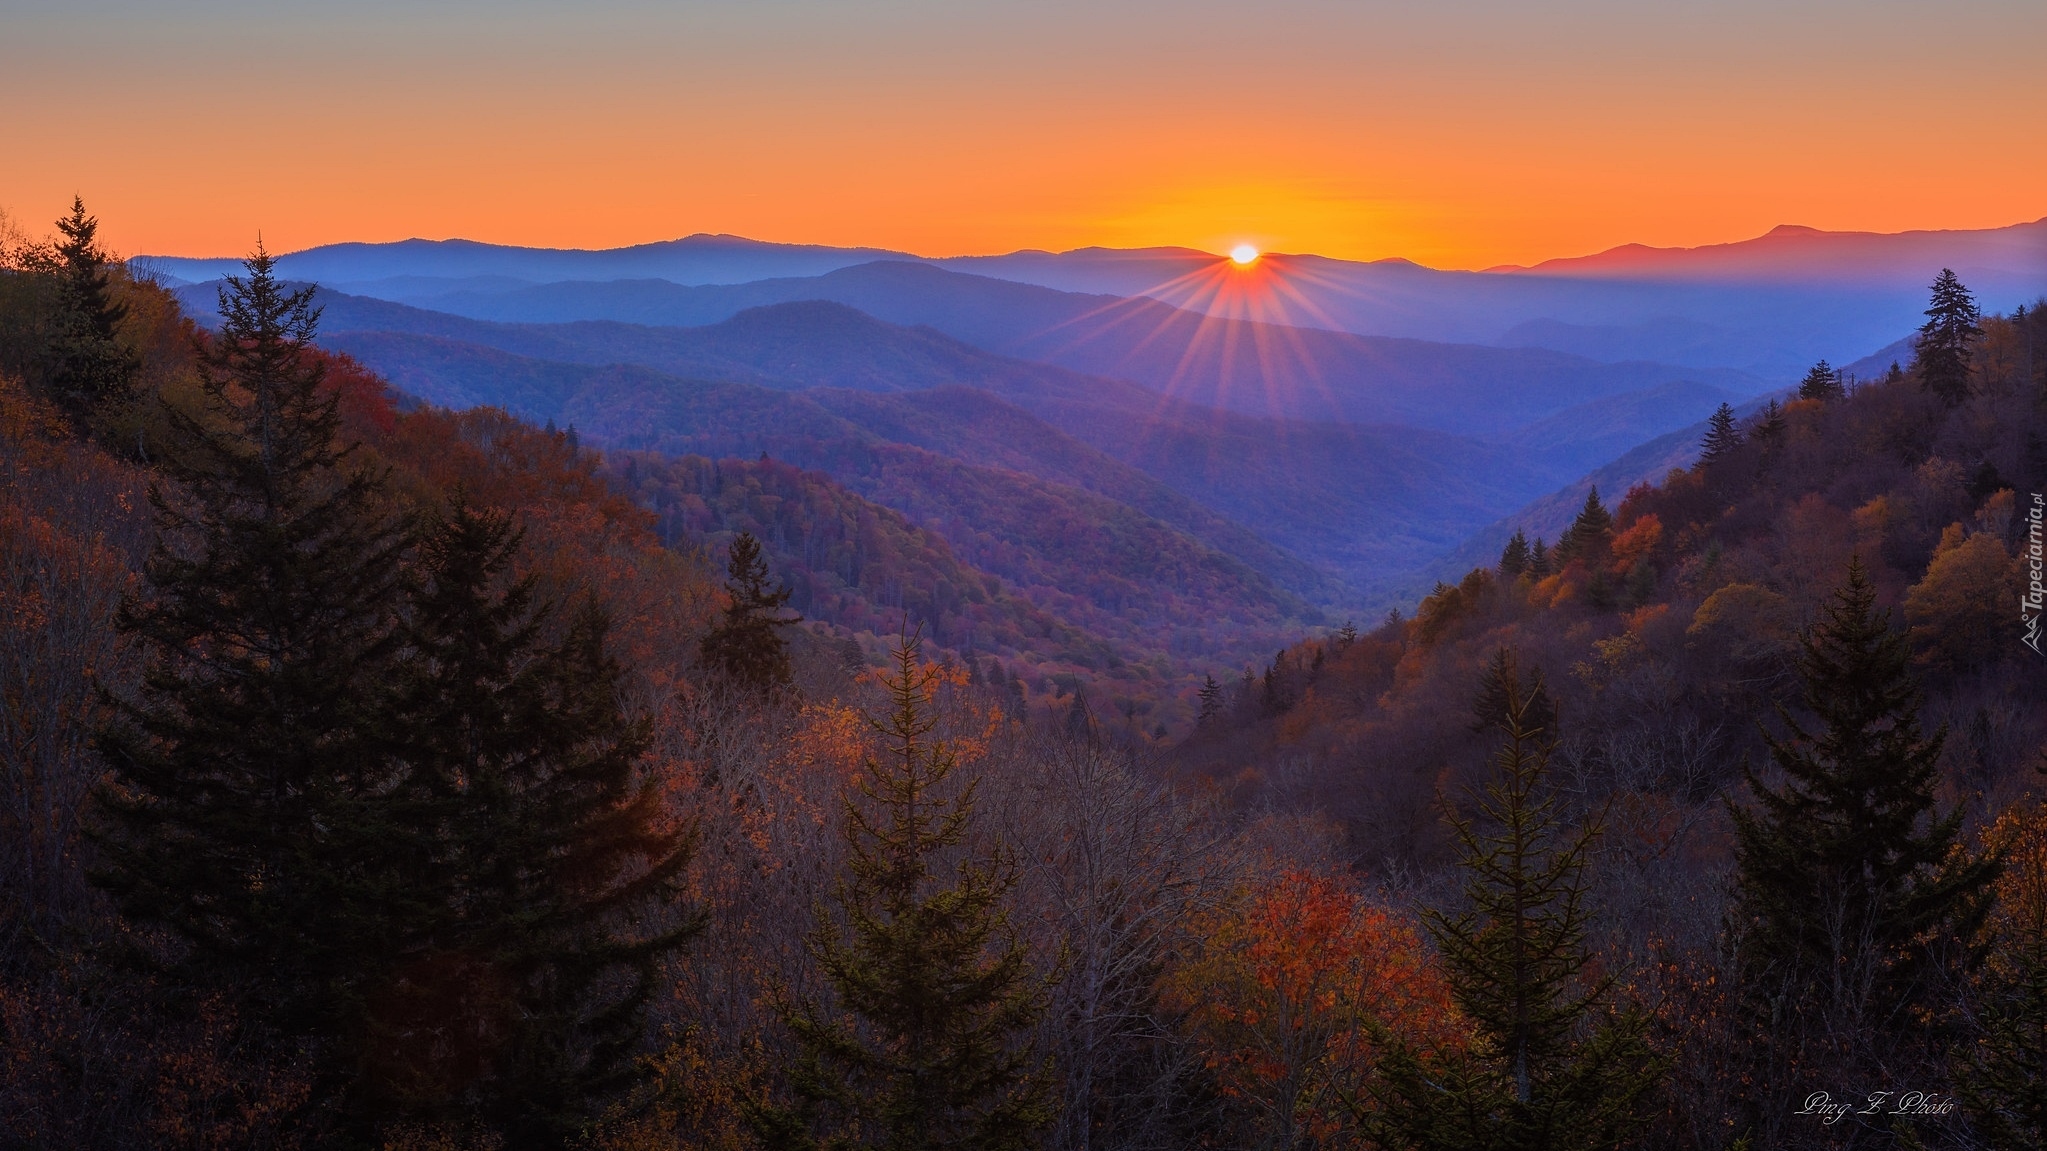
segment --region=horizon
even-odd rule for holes
[[[1027,246],[998,251],[937,253],[889,249],[866,243],[828,244],[784,240],[717,231],[696,231],[602,247],[538,245],[485,240],[463,235],[429,236],[411,235],[388,239],[340,239],[268,254],[278,259],[324,249],[349,246],[388,246],[413,243],[434,244],[462,243],[490,247],[571,253],[607,253],[679,243],[697,239],[731,241],[775,247],[810,247],[841,250],[873,250],[889,256],[939,261],[1025,255],[1071,255],[1092,251],[1153,252],[1208,256],[1219,262],[1232,261],[1234,250],[1251,246],[1239,240],[1219,252],[1185,245],[1165,244],[1125,247],[1090,245],[1066,248]],[[1979,228],[1916,227],[1887,232],[1852,229],[1830,229],[1785,222],[1755,234],[1688,245],[1656,245],[1628,240],[1589,252],[1571,252],[1540,257],[1527,263],[1471,268],[1440,268],[1399,254],[1358,260],[1319,252],[1254,248],[1255,259],[1313,257],[1359,263],[1408,263],[1431,270],[1482,273],[1530,270],[1551,262],[1584,259],[1630,249],[1664,252],[1678,252],[1739,245],[1787,232],[1843,236],[1889,237],[1914,234],[1996,231],[2047,223],[2047,215]],[[256,245],[241,253],[197,253],[154,251],[123,254],[122,259],[241,260],[256,253]],[[20,228],[23,221],[1,207],[6,218]]]
[[[1400,258],[1447,271],[1530,264],[1629,245],[1693,247],[1754,237],[1787,220],[1829,231],[1975,230],[2038,217],[2047,176],[2047,127],[2001,110],[2038,107],[2047,85],[2026,54],[2047,36],[2047,11],[2011,0],[1980,0],[1940,10],[1813,1],[1674,12],[1579,0],[1534,11],[1485,0],[1428,9],[1286,0],[1249,21],[1226,4],[869,4],[598,3],[570,10],[536,3],[319,6],[209,0],[175,10],[118,0],[52,6],[4,0],[10,35],[0,47],[0,92],[18,108],[65,106],[0,125],[0,209],[33,230],[82,193],[120,251],[167,255],[243,250],[260,230],[279,251],[441,234],[523,247],[600,249],[696,231],[775,237],[777,242],[963,254],[1179,246],[1221,254],[1238,244],[1359,261]],[[93,86],[63,82],[78,59],[95,61]],[[1954,163],[1916,162],[1915,147],[1931,147]],[[1964,23],[1995,35],[1952,36]]]

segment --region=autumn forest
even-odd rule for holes
[[[1224,517],[1102,459],[1057,500],[1016,470],[970,480],[948,457],[887,446],[836,474],[782,405],[773,445],[702,434],[612,442],[496,404],[433,403],[326,339],[321,297],[259,250],[203,301],[111,256],[82,201],[45,237],[0,237],[0,1144],[21,1148],[724,1149],[1383,1151],[2047,1147],[2047,671],[2038,650],[2047,432],[2047,303],[1990,314],[1955,273],[1927,267],[1925,321],[1893,365],[1860,377],[1823,362],[1760,405],[1721,404],[1681,465],[1623,490],[1591,490],[1561,533],[1522,524],[1496,554],[1384,615],[1345,619],[1333,594]],[[874,419],[882,399],[832,393],[803,419]],[[1144,517],[1071,493],[1114,489]],[[1243,564],[1204,548],[1242,537]]]

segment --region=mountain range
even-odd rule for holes
[[[2003,228],[1885,234],[1829,231],[1786,225],[1749,241],[1689,248],[1624,247],[1520,268],[1470,272],[1434,270],[1404,260],[1346,261],[1311,255],[1267,254],[1246,270],[1192,248],[1088,249],[932,259],[880,249],[773,244],[710,234],[604,251],[514,248],[459,240],[330,245],[280,257],[280,272],[350,292],[487,318],[555,321],[591,317],[650,320],[638,296],[663,289],[813,277],[879,260],[906,261],[1081,294],[1151,297],[1191,311],[1315,328],[1446,342],[1549,348],[1602,360],[1648,359],[1695,368],[1733,368],[1772,377],[1790,376],[1817,359],[1853,360],[1917,323],[1927,284],[1942,267],[1954,268],[1992,310],[2008,310],[2047,289],[2047,219]],[[235,270],[232,260],[141,257],[157,273],[196,283]],[[538,285],[611,284],[611,288],[558,289],[546,303],[523,295]],[[677,322],[708,323],[724,316],[695,314]]]
[[[958,647],[1005,652],[1046,674],[1197,658],[1239,661],[1290,630],[1412,603],[1440,573],[1490,551],[1517,526],[1539,533],[1565,522],[1593,483],[1611,497],[1690,458],[1702,420],[1723,402],[1744,410],[1786,390],[1816,346],[1868,376],[1911,353],[1899,300],[1920,308],[1927,260],[1962,264],[1994,285],[2046,287],[2042,223],[1984,232],[1869,236],[1784,228],[1753,241],[1704,249],[1631,248],[1523,269],[1444,273],[1402,261],[1362,263],[1268,254],[1244,268],[1186,249],[1100,250],[932,260],[883,250],[766,244],[707,235],[604,252],[514,249],[454,240],[334,246],[279,258],[284,271],[318,287],[323,345],[350,354],[420,401],[456,408],[490,404],[565,428],[633,465],[616,476],[682,531],[760,531],[817,618],[856,627],[913,606]],[[221,261],[145,261],[163,282],[228,271]],[[179,286],[186,309],[210,323],[216,284]]]
[[[761,452],[824,470],[864,491],[892,490],[904,510],[908,491],[873,474],[896,457],[844,450],[849,442],[897,444],[1106,496],[1198,537],[1311,602],[1330,604],[1406,596],[1417,562],[1626,446],[1702,417],[1733,392],[1654,364],[1606,365],[1549,352],[1440,345],[1283,329],[1174,311],[1151,301],[1103,301],[896,262],[850,268],[791,289],[787,280],[747,287],[744,298],[831,290],[885,312],[933,318],[995,344],[1043,352],[1049,327],[1064,344],[1046,356],[1102,370],[1095,373],[998,354],[927,327],[891,324],[845,305],[816,299],[750,308],[716,324],[684,328],[589,320],[550,324],[485,321],[321,290],[325,343],[356,356],[407,391],[441,405],[497,404],[530,417],[572,425],[605,446],[751,458]],[[1260,342],[1288,347],[1290,359],[1257,376],[1205,345],[1257,347]],[[210,293],[204,287],[181,290],[190,308],[204,318]],[[1185,362],[1200,368],[1176,380],[1171,371]]]

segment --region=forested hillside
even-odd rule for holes
[[[926,329],[897,327],[841,306],[812,300],[761,307],[704,328],[646,327],[617,323],[497,324],[324,292],[332,332],[324,339],[384,373],[403,390],[446,405],[497,404],[534,419],[573,425],[603,446],[753,456],[762,450],[856,480],[822,461],[855,459],[834,442],[849,435],[909,443],[972,465],[993,463],[1056,483],[1079,485],[1179,528],[1321,606],[1383,605],[1418,592],[1418,568],[1503,513],[1605,461],[1615,448],[1707,414],[1723,393],[1707,385],[1635,385],[1668,376],[1654,365],[1599,365],[1552,355],[1393,342],[1365,359],[1337,349],[1307,382],[1297,369],[1274,397],[1283,418],[1221,410],[1116,379],[991,354]],[[1079,324],[1152,354],[1182,338],[1192,317],[1166,309],[1093,316],[1095,300],[1058,297],[1051,317],[994,307],[1020,285],[999,285],[989,300],[919,290],[911,309],[967,307],[1022,334],[1041,319],[1060,340],[1080,339]],[[1433,421],[1511,428],[1534,418],[1503,453],[1496,443],[1419,427],[1330,422],[1284,416],[1297,392],[1309,411],[1327,413],[1325,375],[1346,395],[1387,398],[1387,412],[1422,404]],[[982,422],[953,421],[959,387],[982,391],[1034,418],[984,405]],[[862,427],[853,434],[802,403],[748,389],[798,392]],[[1442,381],[1478,370],[1479,396],[1449,394]],[[1205,363],[1207,342],[1234,338],[1210,333],[1185,350],[1189,363]],[[1155,347],[1138,322],[1148,316],[1164,324]],[[1282,358],[1299,369],[1298,356],[1323,351],[1303,346]]]
[[[1611,971],[1654,1016],[1666,1060],[1666,1134],[1686,1146],[1722,1146],[1747,1131],[1759,1146],[1891,1146],[1883,1129],[1825,1134],[1796,1118],[1804,1094],[1832,1084],[1925,1082],[1945,1100],[1972,1089],[1973,1000],[2016,971],[1952,953],[1909,981],[1853,932],[1932,931],[1944,947],[1973,939],[1981,903],[1956,902],[1932,927],[1881,901],[1935,897],[1967,861],[2010,852],[2003,896],[2025,910],[1983,941],[2038,979],[2039,823],[2047,764],[2047,684],[2027,589],[2039,576],[2041,492],[2047,488],[2047,319],[2039,308],[1977,320],[1965,292],[1952,283],[1938,292],[1912,368],[1852,386],[1822,363],[1790,400],[1739,419],[1726,407],[1708,424],[1698,462],[1623,492],[1590,493],[1561,534],[1514,533],[1496,560],[1438,587],[1406,618],[1299,643],[1205,690],[1200,730],[1174,753],[1180,771],[1219,784],[1243,804],[1325,814],[1338,821],[1357,865],[1438,902],[1465,847],[1442,812],[1465,810],[1493,776],[1502,673],[1539,682],[1523,725],[1550,733],[1553,800],[1567,822],[1601,827],[1589,931]],[[1739,949],[1785,947],[1796,933],[1870,982],[1829,993],[1770,983],[1800,969],[1790,954],[1768,972],[1742,967]],[[1825,869],[1896,867],[1858,906]],[[2023,1146],[2007,1129],[1983,1143],[1948,1129],[1953,1146]],[[1754,998],[1767,985],[1778,996],[1760,1033]]]
[[[210,328],[108,257],[81,202],[49,238],[9,248],[0,282],[0,1144],[33,1148],[615,1149],[932,1147],[1094,1149],[2015,1148],[2047,1139],[2047,709],[2034,603],[2047,457],[2047,315],[1981,316],[1963,284],[1943,274],[1908,364],[1855,386],[1817,365],[1789,401],[1711,419],[1698,462],[1584,502],[1565,532],[1521,531],[1487,562],[1392,616],[1329,629],[1195,533],[1224,531],[1077,437],[1016,437],[1031,462],[970,477],[935,449],[952,419],[1040,417],[982,392],[907,411],[872,390],[796,395],[740,383],[651,392],[633,369],[591,369],[648,404],[706,404],[735,436],[753,413],[890,466],[841,473],[783,456],[688,454],[680,440],[614,452],[494,407],[424,405],[322,343],[323,316],[260,252],[220,291]],[[1171,683],[1224,656],[1179,719]]]

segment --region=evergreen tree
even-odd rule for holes
[[[1618,1146],[1644,1122],[1643,1104],[1662,1072],[1644,1037],[1648,1021],[1638,1010],[1614,1008],[1612,978],[1588,975],[1586,861],[1598,831],[1594,822],[1573,833],[1566,831],[1544,784],[1555,733],[1544,726],[1541,678],[1524,687],[1508,653],[1496,654],[1479,698],[1499,701],[1494,720],[1505,740],[1480,805],[1486,829],[1466,819],[1451,820],[1461,847],[1470,909],[1453,917],[1429,911],[1426,923],[1440,950],[1453,1000],[1471,1024],[1472,1040],[1462,1048],[1418,1049],[1382,1029],[1377,1036],[1386,1049],[1370,1089],[1376,1107],[1359,1109],[1360,1121],[1376,1145],[1397,1151],[1564,1150]]]
[[[1774,398],[1767,403],[1750,434],[1750,440],[1759,449],[1756,464],[1759,473],[1774,464],[1783,445],[1787,424],[1781,407]]]
[[[1207,674],[1203,685],[1197,693],[1199,702],[1197,721],[1197,727],[1206,728],[1220,717],[1223,704],[1223,688],[1214,678],[1212,674]]]
[[[1084,690],[1076,687],[1064,721],[1064,732],[1067,738],[1083,742],[1091,741],[1095,732],[1095,723],[1092,710],[1086,702]]]
[[[1951,406],[1961,403],[1971,393],[1970,376],[1973,342],[1981,337],[1980,314],[1975,300],[1950,269],[1943,269],[1931,288],[1930,307],[1923,313],[1928,317],[1915,342],[1914,369],[1923,387]]]
[[[836,893],[847,923],[846,932],[820,924],[812,949],[839,1003],[836,1011],[809,1003],[786,1013],[802,1054],[791,1076],[794,1107],[760,1106],[753,1113],[757,1133],[770,1148],[1019,1149],[1035,1146],[1035,1133],[1051,1119],[1044,1078],[1022,1038],[1043,1011],[1043,989],[1005,917],[1004,905],[1018,878],[1009,855],[957,862],[948,881],[934,872],[941,858],[964,842],[973,814],[973,784],[946,798],[946,783],[959,765],[952,749],[929,738],[938,723],[931,710],[934,677],[920,666],[918,641],[912,636],[895,649],[896,673],[887,681],[893,708],[885,721],[870,721],[888,743],[885,759],[867,761],[857,800],[848,797],[845,826],[850,875]]]
[[[1510,581],[1528,570],[1530,561],[1529,543],[1521,529],[1517,529],[1504,548],[1498,567],[1502,576]]]
[[[1655,600],[1659,585],[1657,569],[1645,560],[1638,560],[1629,570],[1625,589],[1627,602],[1634,607],[1647,606]]]
[[[1336,637],[1340,648],[1347,648],[1357,641],[1359,633],[1353,621],[1347,618]]]
[[[1801,382],[1797,395],[1800,400],[1827,402],[1840,399],[1846,395],[1841,372],[1833,368],[1826,360],[1821,359],[1809,370]]]
[[[1997,860],[1956,851],[1962,813],[1937,814],[1934,795],[1945,729],[1923,738],[1918,718],[1921,696],[1910,674],[1907,640],[1874,605],[1876,592],[1856,559],[1818,624],[1801,641],[1802,702],[1814,729],[1779,709],[1788,738],[1763,733],[1772,760],[1785,776],[1774,788],[1744,767],[1755,808],[1733,807],[1737,870],[1728,927],[1738,958],[1737,979],[1764,1033],[1757,1037],[1764,1081],[1791,1093],[1817,1074],[1859,1074],[1870,1090],[1910,1088],[1910,1083],[1886,1082],[1882,1067],[1938,1066],[1939,1041],[1926,1022],[1939,962],[1938,941],[1971,938],[1982,921]],[[1788,1112],[1784,1099],[1757,1100],[1764,1134]]]
[[[1554,736],[1557,726],[1557,712],[1539,670],[1534,672],[1526,689],[1522,689],[1518,659],[1512,649],[1502,647],[1496,649],[1481,677],[1473,705],[1472,731],[1481,733],[1504,729],[1513,718],[1513,710],[1518,700],[1523,710],[1522,719],[1535,741]]]
[[[786,617],[782,614],[793,591],[786,585],[769,590],[770,572],[756,537],[742,530],[729,546],[727,591],[730,599],[723,619],[701,642],[703,661],[756,691],[789,684],[791,677],[791,663],[781,630],[801,621],[802,616]]]
[[[319,1073],[317,1100],[344,1097],[352,1065],[345,1041],[366,995],[424,910],[407,884],[423,846],[390,821],[396,767],[385,751],[390,681],[399,644],[394,619],[406,533],[382,508],[380,476],[347,467],[334,394],[322,386],[322,361],[308,353],[318,320],[308,291],[285,293],[261,249],[220,293],[221,329],[199,358],[203,414],[168,413],[179,447],[167,469],[177,485],[151,488],[160,537],[146,564],[149,592],[124,604],[118,623],[149,655],[139,695],[112,701],[116,717],[97,737],[112,774],[98,795],[104,868],[97,876],[131,920],[165,926],[185,944],[171,971],[174,985],[221,990],[282,1035],[309,1041]]]
[[[1589,492],[1579,514],[1561,537],[1555,552],[1557,563],[1568,563],[1575,559],[1581,559],[1595,566],[1604,555],[1612,534],[1612,517],[1600,500],[1596,485]]]
[[[1754,430],[1754,438],[1767,444],[1774,443],[1785,431],[1786,423],[1782,409],[1775,399],[1770,399]]]
[[[1710,468],[1726,458],[1739,448],[1743,442],[1743,436],[1737,425],[1732,407],[1723,401],[1709,420],[1709,429],[1703,441],[1699,467]]]
[[[1545,540],[1539,536],[1531,547],[1529,555],[1528,572],[1534,579],[1541,580],[1552,574],[1552,562],[1549,550]]]
[[[57,310],[46,378],[51,397],[82,427],[103,407],[130,400],[140,360],[119,338],[119,328],[129,309],[114,299],[108,256],[97,246],[97,219],[86,214],[81,199],[76,197],[71,215],[55,223],[63,238],[56,246]]]
[[[472,508],[458,491],[453,504],[423,537],[398,708],[414,820],[430,827],[434,851],[416,886],[432,903],[432,925],[372,1003],[370,1076],[391,1110],[429,1118],[474,1118],[521,1147],[563,1146],[628,1082],[658,964],[696,932],[698,920],[677,910],[677,882],[694,846],[693,830],[666,826],[655,779],[637,777],[651,730],[621,710],[619,666],[604,652],[607,622],[592,603],[569,615],[558,644],[542,639],[556,605],[536,602],[533,576],[505,584],[521,538],[503,514]]]

